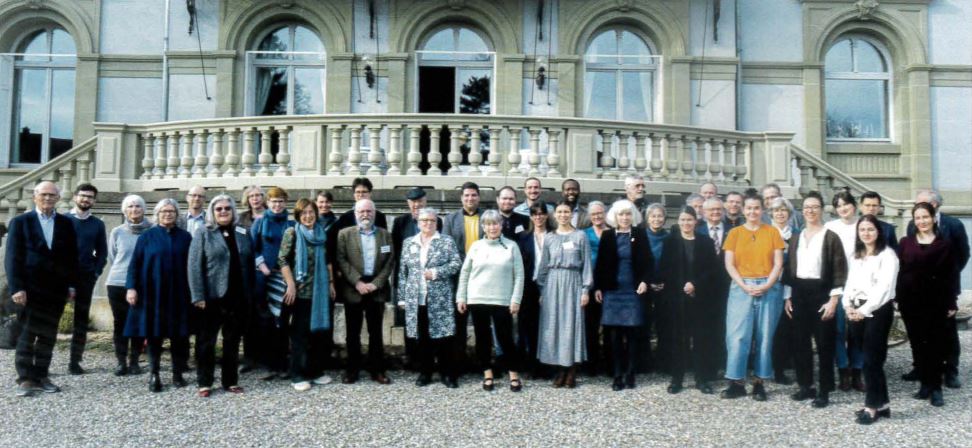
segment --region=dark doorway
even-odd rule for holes
[[[455,75],[456,69],[452,67],[419,67],[419,113],[455,113]],[[436,128],[434,129],[423,129],[420,138],[420,150],[422,157],[419,167],[425,175],[431,166],[428,160],[428,154],[430,150],[430,132],[436,132],[440,134],[439,150],[442,155],[442,159],[438,166],[442,171],[447,171],[450,166],[447,159],[449,145],[450,131]]]

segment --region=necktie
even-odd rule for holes
[[[719,229],[719,226],[715,226],[710,228],[710,236],[714,242],[716,254],[720,254],[721,250],[721,241]]]

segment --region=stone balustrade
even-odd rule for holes
[[[32,197],[34,185],[42,181],[51,181],[57,184],[62,192],[61,197],[57,205],[57,210],[64,211],[69,209],[73,189],[79,184],[92,182],[92,175],[95,163],[97,144],[97,137],[92,137],[42,166],[0,187],[0,210],[6,211],[6,223],[18,214],[33,207]]]

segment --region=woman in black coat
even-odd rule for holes
[[[706,394],[713,394],[710,382],[714,380],[717,372],[716,350],[723,335],[713,331],[717,326],[718,297],[715,296],[718,273],[724,268],[713,250],[714,240],[702,233],[696,233],[697,216],[693,207],[685,207],[679,214],[678,225],[674,226],[670,235],[665,241],[662,252],[660,275],[664,283],[663,298],[669,336],[671,382],[667,389],[670,394],[679,393],[683,388],[684,373],[690,365],[694,367],[696,388]]]
[[[530,207],[530,228],[517,234],[517,242],[522,258],[524,269],[524,283],[523,296],[517,318],[518,344],[521,358],[525,363],[525,369],[535,376],[542,374],[540,364],[537,360],[537,352],[539,325],[540,290],[535,280],[536,264],[542,252],[544,239],[550,231],[548,218],[549,214],[544,203],[539,202]]]
[[[614,379],[612,389],[616,391],[635,387],[634,373],[638,350],[650,350],[650,346],[638,348],[636,329],[645,324],[643,310],[645,298],[653,268],[653,260],[647,234],[640,228],[641,214],[631,201],[621,200],[613,204],[606,216],[608,224],[614,228],[602,231],[594,274],[594,295],[597,302],[602,304],[601,324],[609,335]]]

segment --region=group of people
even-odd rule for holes
[[[890,415],[884,360],[896,302],[909,334],[915,368],[904,379],[921,381],[916,397],[943,406],[942,385],[958,388],[958,342],[955,323],[960,274],[970,255],[963,224],[940,211],[942,197],[929,189],[918,193],[906,236],[898,242],[893,225],[878,220],[882,197],[870,191],[857,198],[842,189],[830,201],[839,218],[825,223],[825,199],[815,191],[804,196],[799,214],[775,184],[721,196],[711,182],[689,196],[669,229],[665,206],[646,202],[644,178],[629,175],[624,182],[626,195],[609,205],[596,201],[581,206],[579,181],[563,180],[557,205],[541,201],[541,180],[529,177],[522,187],[527,200],[518,204],[514,187],[497,190],[495,209],[482,207],[479,187],[470,181],[461,186],[461,209],[444,216],[427,204],[426,191],[416,187],[405,194],[409,212],[389,222],[371,200],[372,183],[366,178],[354,179],[354,208],[338,216],[332,211],[333,195],[322,190],[315,199],[301,198],[288,210],[289,195],[281,188],[248,187],[240,205],[223,193],[206,202],[206,190],[195,186],[186,194],[187,212],[172,198],[159,200],[149,221],[144,198],[130,194],[120,204],[125,222],[109,232],[90,212],[98,192],[91,184],[78,186],[70,216],[53,210],[61,195],[55,183],[41,182],[34,190],[35,209],[11,220],[5,263],[13,300],[22,306],[24,329],[17,346],[18,395],[59,390],[47,377],[57,324],[67,299],[75,300],[76,316],[68,371],[80,375],[91,292],[104,267],[113,316],[117,375],[140,374],[139,355],[144,346],[149,356],[150,390],[161,391],[160,358],[165,338],[172,353],[172,384],[182,387],[194,336],[199,397],[212,395],[217,337],[222,332],[221,387],[240,394],[239,373],[262,365],[269,373],[264,379],[287,378],[298,392],[332,381],[324,372],[334,366],[334,302],[343,302],[347,358],[342,383],[355,383],[364,369],[377,384],[388,384],[382,334],[386,302],[396,303],[405,328],[407,358],[418,371],[417,386],[429,385],[436,370],[447,387],[457,387],[459,375],[472,366],[482,374],[481,388],[493,391],[498,374],[508,373],[510,391],[522,391],[526,375],[552,378],[554,387],[576,388],[579,368],[608,371],[615,391],[636,387],[636,374],[657,368],[670,374],[669,393],[680,393],[691,370],[697,390],[710,395],[721,366],[728,384],[721,397],[767,400],[765,381],[790,384],[784,369],[794,368],[798,390],[791,397],[825,408],[834,389],[866,391],[865,406],[855,417],[864,425]],[[475,338],[475,358],[465,356],[470,316]],[[363,359],[361,341],[363,323],[368,329],[367,359]],[[750,392],[745,379],[752,372]]]

